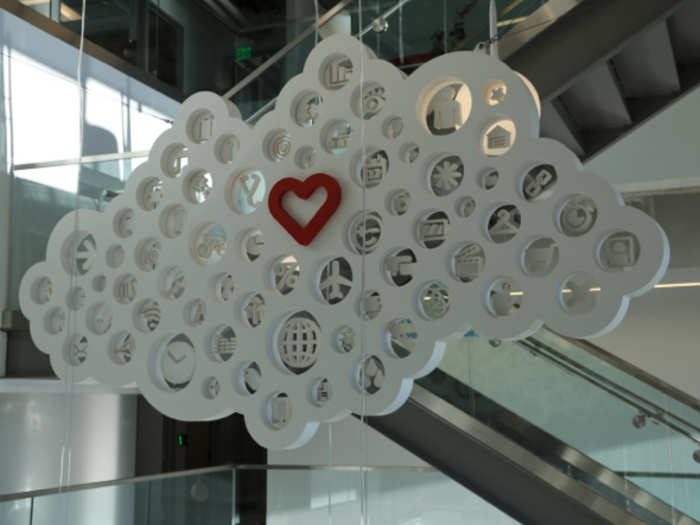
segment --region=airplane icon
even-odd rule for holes
[[[332,303],[342,300],[348,293],[343,291],[342,287],[350,288],[352,285],[352,280],[341,275],[340,268],[340,261],[337,259],[332,261],[328,267],[327,275],[322,280],[320,286],[322,293],[327,300]]]

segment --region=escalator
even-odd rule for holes
[[[394,414],[368,420],[369,425],[522,523],[555,524],[611,523],[696,524],[700,475],[700,436],[698,402],[652,379],[642,372],[626,365],[626,370],[611,356],[587,343],[562,339],[548,331],[535,336],[513,343],[485,341],[473,336],[449,348],[441,369],[416,382],[410,401]],[[515,366],[525,373],[508,375],[508,369]],[[602,446],[601,439],[609,440],[616,435],[619,441]],[[674,452],[669,460],[665,455],[667,450]],[[542,381],[532,381],[535,372]],[[620,460],[628,463],[619,469]]]

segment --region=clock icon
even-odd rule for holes
[[[162,381],[167,389],[174,391],[180,391],[189,385],[194,375],[196,364],[196,359],[194,346],[189,338],[184,334],[178,334],[167,339],[162,345],[159,352],[157,360],[157,372]]]

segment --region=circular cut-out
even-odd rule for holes
[[[326,150],[333,155],[338,155],[348,150],[351,144],[353,130],[350,124],[345,121],[335,121],[328,125],[323,135],[323,143]]]
[[[246,324],[251,327],[256,327],[263,323],[265,311],[265,301],[261,294],[250,294],[243,303],[242,312],[243,319]]]
[[[359,307],[361,318],[368,320],[374,319],[381,313],[382,307],[382,301],[380,293],[374,290],[367,290],[360,299]]]
[[[85,305],[87,295],[85,289],[81,286],[76,286],[69,291],[68,304],[71,309],[75,311],[82,309]]]
[[[384,180],[388,173],[389,167],[389,161],[387,153],[383,150],[380,150],[368,156],[360,168],[359,178],[361,183],[367,188],[372,188],[377,186]]]
[[[417,258],[413,250],[406,248],[399,248],[390,253],[384,260],[384,268],[389,281],[396,286],[403,286],[407,284],[413,279]]]
[[[353,274],[351,265],[344,257],[338,257],[331,260],[324,265],[319,276],[318,289],[323,300],[330,305],[334,305],[339,303],[348,296],[351,290],[353,282]]]
[[[144,210],[149,211],[156,210],[160,205],[164,198],[162,181],[156,178],[150,178],[141,183],[139,193],[139,201]]]
[[[287,158],[292,149],[291,135],[286,130],[275,130],[268,133],[264,140],[264,153],[269,160],[275,162],[279,162]]]
[[[369,119],[380,113],[387,101],[386,91],[384,87],[375,82],[369,82],[356,89],[353,97],[353,101],[352,105],[354,113],[359,117],[365,119]]]
[[[476,243],[470,242],[463,245],[454,253],[451,263],[451,270],[454,277],[464,283],[468,283],[477,279],[485,267],[485,253],[482,247]]]
[[[128,332],[120,332],[114,336],[111,352],[113,360],[118,364],[128,364],[133,358],[136,346],[134,337]]]
[[[345,55],[339,54],[332,56],[325,61],[321,69],[321,82],[327,89],[332,90],[342,89],[351,79],[353,72],[353,62]]]
[[[259,258],[264,247],[264,238],[262,232],[259,230],[249,230],[244,234],[241,245],[242,254],[245,260],[252,262]]]
[[[119,237],[123,238],[127,238],[133,234],[133,230],[132,226],[134,215],[134,211],[131,209],[124,209],[119,212],[115,215],[114,222],[114,228],[115,232]]]
[[[419,293],[419,310],[424,317],[429,320],[435,320],[442,319],[448,313],[451,302],[449,290],[446,284],[440,281],[433,281],[423,286]]]
[[[418,118],[428,132],[434,135],[447,135],[459,130],[466,122],[471,111],[472,103],[471,93],[466,84],[455,79],[441,82],[423,91],[419,99],[418,108]]]
[[[166,299],[173,300],[179,299],[184,293],[186,289],[186,279],[185,272],[179,267],[172,267],[163,275],[162,294]]]
[[[49,302],[51,299],[53,291],[53,284],[51,280],[47,277],[43,277],[38,279],[37,279],[32,287],[32,295],[35,302],[40,305],[43,305]]]
[[[462,181],[464,176],[464,166],[459,156],[455,155],[445,155],[435,160],[428,169],[429,177],[430,187],[436,196],[445,196],[450,194],[458,188]]]
[[[184,189],[187,200],[195,204],[200,204],[206,201],[210,195],[213,189],[213,179],[210,173],[203,171],[197,171],[190,174],[185,181]]]
[[[237,339],[235,331],[232,327],[225,325],[220,325],[214,332],[211,339],[210,347],[211,355],[215,361],[223,363],[229,360],[234,354],[237,348]]]
[[[88,340],[86,336],[82,335],[73,336],[68,343],[66,350],[68,361],[72,366],[78,366],[84,363],[88,355]]]
[[[505,278],[501,278],[492,283],[488,290],[486,300],[488,309],[493,316],[498,317],[508,317],[514,314],[521,308],[524,294],[516,282],[511,279]]]
[[[634,267],[639,259],[641,248],[639,240],[633,233],[626,231],[619,231],[607,235],[600,244],[598,252],[598,258],[601,265],[606,271],[623,271]]]
[[[147,239],[141,242],[137,250],[137,262],[140,268],[145,271],[154,271],[159,265],[162,248],[161,244],[158,240],[151,238],[152,239]]]
[[[316,93],[307,91],[299,95],[294,103],[293,116],[296,123],[300,126],[306,128],[311,127],[317,120],[320,114],[320,108],[322,101],[322,97]]]
[[[496,243],[504,243],[514,238],[519,232],[521,225],[521,214],[517,207],[513,205],[502,205],[492,212],[489,218],[487,228],[487,235],[489,239]]]
[[[337,332],[335,341],[337,350],[343,353],[348,353],[354,350],[356,345],[356,335],[355,331],[352,327],[345,325],[340,328]]]
[[[558,177],[554,166],[547,164],[540,164],[530,169],[523,179],[522,186],[522,194],[525,199],[529,201],[540,201],[549,198],[553,193],[552,187],[556,184]]]
[[[400,150],[399,155],[402,161],[408,164],[412,164],[417,161],[420,155],[420,149],[418,145],[414,143],[409,143],[403,145]]]
[[[260,388],[262,381],[262,373],[259,365],[254,361],[248,363],[241,367],[237,381],[238,388],[241,393],[251,395],[256,393]]]
[[[367,212],[361,212],[356,215],[351,222],[348,228],[348,239],[351,249],[359,254],[370,254],[377,248],[383,232],[383,221],[379,213],[372,211]]]
[[[313,147],[309,146],[305,146],[298,150],[295,157],[295,161],[298,167],[303,170],[310,169],[315,164],[316,160],[316,152]]]
[[[106,259],[107,265],[111,268],[115,269],[120,267],[124,263],[126,256],[126,251],[122,246],[118,245],[113,245],[107,250],[106,255]]]
[[[227,236],[224,227],[219,224],[209,223],[199,229],[198,233],[193,237],[192,252],[196,261],[203,265],[209,265],[214,264],[222,260],[226,254],[227,246]]]
[[[98,254],[98,245],[93,235],[88,233],[78,232],[70,236],[64,246],[64,265],[67,271],[73,275],[80,276],[87,274],[93,266]]]
[[[476,202],[474,198],[470,196],[465,196],[458,200],[456,206],[456,211],[458,215],[464,218],[469,218],[474,212],[476,208]]]
[[[66,322],[66,313],[64,309],[58,307],[51,310],[47,317],[46,321],[46,325],[47,329],[51,334],[56,335],[61,333],[65,330]]]
[[[272,396],[268,401],[266,409],[267,420],[271,427],[278,430],[287,426],[292,416],[292,403],[288,395],[284,393],[279,393]]]
[[[129,304],[134,300],[137,294],[137,281],[135,277],[131,275],[124,275],[115,282],[114,289],[114,294],[117,301],[123,304]]]
[[[389,199],[388,207],[391,214],[397,216],[403,215],[408,211],[411,200],[411,194],[406,190],[397,190],[391,193]]]
[[[183,333],[167,338],[161,346],[157,360],[158,372],[163,381],[163,386],[167,389],[174,391],[179,391],[187,387],[190,383],[194,375],[196,364],[196,359],[194,346],[191,340]]]
[[[219,381],[214,377],[209,377],[205,379],[203,388],[205,396],[210,399],[215,399],[219,395],[221,388]]]
[[[577,315],[591,313],[596,306],[601,289],[590,275],[583,272],[576,272],[565,279],[559,291],[559,295],[560,301],[565,311],[570,314]]]
[[[314,382],[311,388],[311,399],[313,403],[317,406],[321,407],[325,405],[331,399],[332,392],[329,380],[326,378],[321,378]]]
[[[356,386],[360,392],[364,392],[370,395],[377,393],[383,386],[386,375],[386,370],[383,363],[379,357],[373,355],[366,358],[357,365],[355,372],[355,382]]]
[[[484,89],[483,95],[484,101],[487,105],[492,106],[498,105],[504,101],[507,95],[507,86],[503,81],[497,80],[488,82]]]
[[[597,218],[597,208],[595,203],[590,197],[583,195],[575,195],[565,200],[559,211],[557,224],[561,232],[570,237],[576,237],[584,235],[592,229],[596,222]]]
[[[446,213],[442,211],[434,211],[426,214],[417,222],[416,236],[419,244],[425,248],[432,249],[439,247],[447,240],[450,221]]]
[[[235,289],[233,274],[225,273],[218,276],[215,283],[215,294],[218,301],[223,303],[230,301],[233,296]]]
[[[391,355],[398,358],[405,358],[412,354],[416,349],[418,334],[414,324],[409,318],[397,319],[391,322],[388,327],[386,333],[388,348]]]
[[[198,327],[203,325],[207,318],[207,307],[205,301],[201,299],[195,299],[189,303],[185,309],[185,318],[188,324],[194,327]]]
[[[174,239],[178,237],[184,232],[187,218],[187,213],[185,209],[181,204],[168,206],[161,214],[160,223],[161,231],[167,238]]]
[[[514,122],[509,119],[501,119],[487,126],[482,135],[482,149],[485,154],[489,156],[500,156],[508,152],[513,147],[516,137],[516,130]]]
[[[499,179],[499,175],[498,171],[492,168],[487,168],[481,172],[478,177],[478,183],[481,188],[488,191],[496,187],[498,183]]]
[[[398,117],[393,117],[388,119],[384,122],[383,129],[384,136],[388,139],[393,139],[397,138],[402,134],[404,126],[404,122],[402,118]]]
[[[287,370],[297,375],[309,370],[318,360],[321,344],[321,328],[316,319],[308,311],[300,311],[287,317],[281,324],[275,339],[276,351],[282,363]]]
[[[266,185],[264,176],[259,170],[248,170],[236,175],[231,184],[230,197],[230,202],[232,209],[238,213],[245,214],[250,214],[256,211],[257,207],[264,202],[266,191]]]
[[[106,333],[111,329],[113,321],[113,314],[112,309],[107,303],[100,303],[90,308],[88,315],[88,323],[91,330],[98,335],[102,335]]]
[[[168,147],[164,153],[161,162],[161,167],[164,174],[169,177],[176,178],[182,174],[183,169],[187,166],[188,160],[188,155],[187,148],[180,144],[175,144]]]
[[[299,280],[301,268],[296,258],[290,254],[279,258],[272,266],[271,275],[271,281],[273,289],[278,293],[282,295],[287,295],[294,290]]]
[[[537,277],[541,277],[549,275],[557,265],[559,261],[559,249],[557,243],[551,238],[543,237],[530,242],[523,251],[522,256],[522,264],[524,272],[528,275]]]
[[[158,327],[161,320],[161,309],[159,304],[157,301],[149,299],[143,302],[140,306],[137,312],[136,317],[137,324],[140,329],[145,332],[154,332]]]
[[[238,139],[233,135],[224,135],[218,139],[215,149],[215,155],[218,161],[224,164],[231,164],[236,159],[240,146]]]
[[[213,136],[214,114],[207,110],[201,110],[193,113],[188,120],[187,129],[188,138],[193,142],[198,144],[206,142]]]

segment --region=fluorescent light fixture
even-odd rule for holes
[[[683,282],[681,283],[661,283],[654,286],[654,289],[668,289],[681,288],[696,287],[700,287],[700,282]],[[520,291],[510,292],[510,296],[523,296],[524,292]],[[593,287],[588,290],[594,292],[601,292],[601,287]],[[571,293],[571,289],[562,289],[560,293]]]

